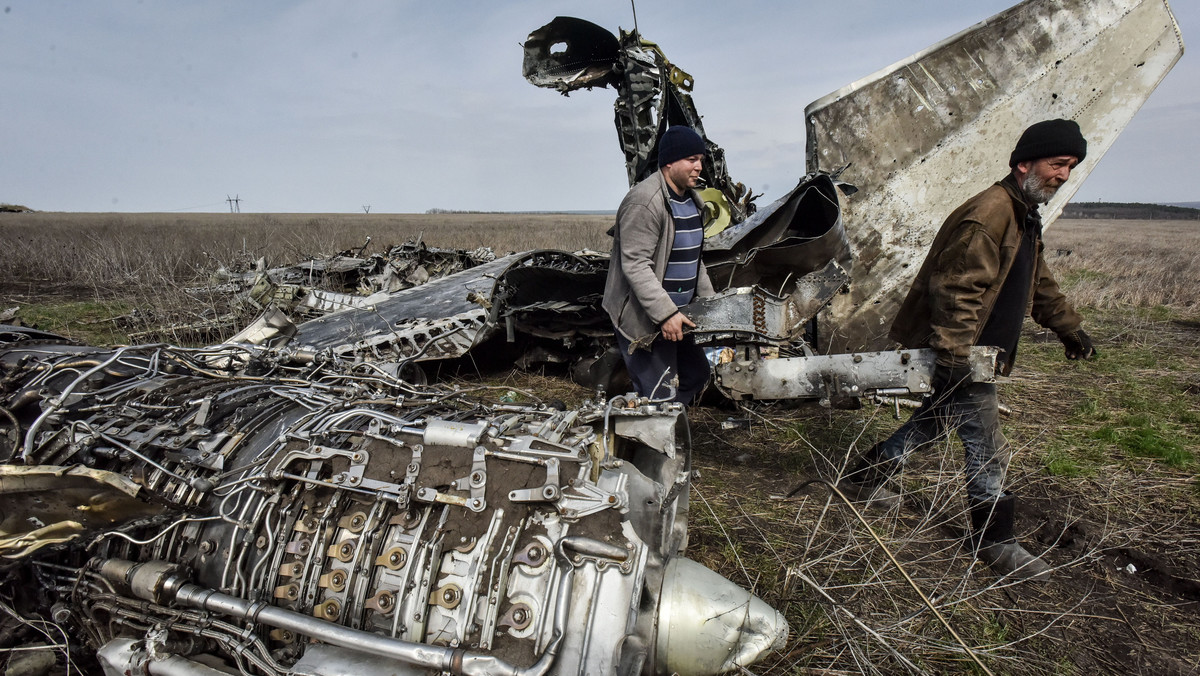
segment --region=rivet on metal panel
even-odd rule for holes
[[[352,540],[347,540],[340,543],[331,544],[326,554],[343,562],[349,562],[353,557],[356,547],[356,541]]]
[[[366,522],[367,518],[365,513],[361,511],[357,511],[342,518],[339,522],[339,527],[347,529],[355,533],[361,532]]]
[[[276,587],[274,591],[274,597],[280,599],[295,600],[299,595],[299,587],[294,584],[287,585]]]
[[[541,544],[536,542],[530,544],[522,551],[513,556],[513,562],[524,564],[533,567],[539,566],[546,559],[546,550]]]
[[[381,590],[375,596],[368,599],[363,603],[366,608],[385,615],[389,614],[395,609],[394,596],[393,592],[386,590]]]
[[[327,588],[337,592],[344,590],[347,579],[347,575],[346,571],[340,569],[336,569],[319,577],[318,586],[323,588]]]

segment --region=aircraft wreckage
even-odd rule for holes
[[[719,673],[783,645],[788,625],[775,609],[683,555],[691,465],[681,408],[621,396],[570,410],[482,401],[465,393],[414,386],[370,365],[333,361],[292,366],[277,354],[240,344],[197,349],[143,345],[110,350],[70,345],[14,329],[0,335],[5,408],[25,435],[7,425],[8,462],[0,472],[0,504],[6,519],[0,548],[14,605],[80,632],[107,673],[217,674],[205,656],[219,656],[244,674],[468,674]]]
[[[608,385],[611,331],[598,307],[607,259],[592,252],[535,251],[494,258],[433,257],[445,275],[425,282],[409,251],[376,263],[357,255],[238,280],[269,310],[228,343],[204,348],[142,345],[111,349],[81,346],[26,328],[0,327],[0,565],[5,568],[3,646],[37,644],[46,633],[63,636],[61,660],[110,675],[161,674],[715,674],[743,667],[786,643],[788,623],[766,603],[684,556],[691,468],[686,420],[680,407],[628,396],[599,397],[574,409],[488,400],[486,393],[426,385],[420,365],[465,355],[489,341],[521,342],[574,358],[580,379]],[[1075,173],[1084,178],[1182,52],[1178,27],[1162,0],[1029,0],[808,107],[808,173],[792,191],[764,207],[728,176],[720,149],[710,142],[706,262],[723,291],[686,309],[698,323],[697,339],[724,352],[716,385],[733,397],[837,399],[927,391],[931,362],[921,350],[880,351],[886,324],[944,212],[1000,175],[1008,145],[1031,118],[1068,117],[1080,121],[1094,150]],[[688,123],[704,133],[690,97],[691,78],[635,33],[613,34],[578,19],[559,18],[528,36],[523,70],[530,81],[562,91],[614,86],[618,132],[632,183],[655,166],[654,140],[667,124]],[[326,290],[306,302],[314,276],[353,276],[357,293]],[[1050,204],[1049,223],[1082,180],[1077,179]],[[989,378],[991,354],[980,353],[976,374]]]

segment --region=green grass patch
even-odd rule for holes
[[[1074,412],[1075,416],[1086,420],[1099,421],[1108,421],[1111,417],[1111,413],[1108,409],[1101,395],[1097,392],[1090,392],[1085,397],[1076,404]]]
[[[128,336],[114,320],[133,311],[134,307],[129,301],[76,301],[32,304],[20,307],[17,317],[23,325],[54,333],[90,345],[108,345],[128,343]]]
[[[1062,276],[1062,286],[1069,288],[1085,283],[1102,283],[1112,278],[1109,274],[1093,270],[1080,268],[1068,271]]]
[[[1153,306],[1136,308],[1136,314],[1141,317],[1149,321],[1164,322],[1179,318],[1182,314],[1177,310],[1169,306],[1159,304]]]
[[[1092,434],[1082,434],[1075,431],[1048,439],[1040,456],[1043,471],[1050,476],[1058,476],[1071,478],[1085,476],[1094,476],[1100,466],[1108,460],[1108,455],[1096,442]]]
[[[1043,461],[1045,472],[1051,476],[1074,477],[1082,476],[1086,473],[1084,468],[1077,459],[1068,452],[1061,449],[1053,449],[1046,452]]]
[[[1171,467],[1182,468],[1192,464],[1195,460],[1194,454],[1177,441],[1181,436],[1173,430],[1164,429],[1162,425],[1146,414],[1135,414],[1123,418],[1118,425],[1105,425],[1092,432],[1090,436],[1094,440],[1115,446],[1129,456],[1143,458],[1152,458],[1161,460]]]
[[[1118,443],[1126,450],[1135,456],[1157,458],[1166,461],[1168,465],[1175,467],[1182,467],[1191,463],[1194,459],[1193,455],[1176,442],[1164,437],[1161,431],[1148,427],[1139,427],[1129,431],[1121,437]]]

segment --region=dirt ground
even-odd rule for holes
[[[962,639],[994,674],[1200,674],[1200,490],[1195,461],[1200,403],[1200,324],[1170,320],[1131,327],[1112,314],[1091,321],[1101,355],[1098,364],[1067,363],[1059,346],[1026,327],[1024,365],[999,393],[1014,412],[1003,427],[1015,450],[1007,486],[1019,497],[1017,533],[1029,549],[1042,555],[1055,568],[1048,582],[1013,582],[995,578],[963,545],[968,520],[962,495],[961,448],[956,441],[910,462],[903,475],[904,503],[897,511],[865,514],[868,524]],[[832,478],[847,459],[899,426],[889,406],[844,412],[761,404],[741,409],[699,408],[692,413],[700,477],[693,500],[693,556],[784,609],[796,632],[788,653],[755,668],[755,674],[980,672],[942,623],[936,619],[866,531],[822,485],[810,487],[789,500],[777,499],[808,478]],[[1093,459],[1075,475],[1048,461],[1091,410],[1088,400],[1125,389],[1163,366],[1173,366],[1168,375],[1157,374],[1178,397],[1147,406],[1152,423],[1167,429],[1172,410],[1188,422],[1171,436],[1192,459],[1173,466],[1153,457],[1140,457],[1084,434],[1083,448],[1070,451]],[[1130,352],[1144,353],[1148,344],[1154,361],[1139,373],[1122,365]],[[1126,410],[1113,408],[1097,422],[1123,420]]]

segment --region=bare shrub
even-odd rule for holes
[[[689,555],[753,591],[784,612],[793,627],[788,649],[754,668],[758,674],[839,673],[884,674],[915,673],[1061,673],[1065,655],[1075,659],[1104,641],[1108,623],[1125,624],[1119,614],[1106,608],[1114,552],[1153,546],[1174,549],[1196,535],[1195,525],[1180,517],[1158,524],[1148,501],[1178,480],[1170,476],[1132,476],[1131,469],[1114,462],[1104,467],[1104,485],[1095,489],[1037,471],[1040,440],[1015,444],[1007,487],[1027,499],[1017,523],[1019,539],[1054,567],[1049,582],[1024,582],[999,577],[974,559],[968,534],[970,519],[964,495],[965,478],[959,442],[945,441],[912,454],[900,478],[904,507],[856,513],[823,483],[813,483],[788,500],[782,496],[806,478],[819,478],[833,485],[873,437],[879,411],[832,423],[850,447],[802,432],[789,414],[776,408],[760,418],[751,411],[756,426],[739,439],[719,430],[726,413],[697,408],[693,413],[698,438],[712,439],[697,457],[701,478],[693,490]],[[1155,607],[1170,622],[1187,622],[1191,611]],[[738,459],[731,468],[728,454],[761,448],[755,459]],[[1105,508],[1120,503],[1139,503],[1129,514],[1122,509],[1105,518]],[[771,464],[795,465],[790,479]],[[973,653],[990,671],[973,668]],[[1086,638],[1080,627],[1092,627]]]

